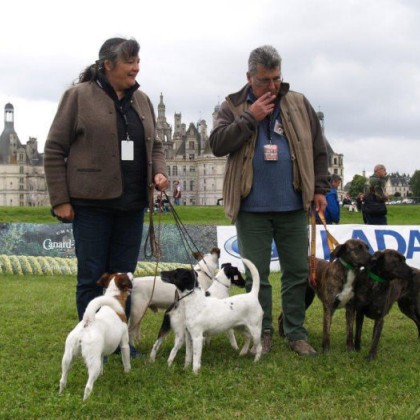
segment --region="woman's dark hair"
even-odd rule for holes
[[[99,59],[93,64],[85,68],[79,76],[77,83],[90,82],[96,80],[99,72],[103,72],[103,67],[104,61],[109,60],[114,66],[118,59],[127,60],[131,57],[137,57],[141,46],[139,44],[135,39],[115,38],[110,38],[104,42],[99,51]]]

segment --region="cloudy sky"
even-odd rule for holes
[[[315,109],[324,112],[326,134],[335,152],[344,154],[345,182],[351,181],[353,175],[365,171],[368,176],[376,163],[384,163],[389,172],[412,173],[420,167],[420,78],[420,2],[416,0],[197,0],[127,0],[123,2],[104,0],[74,0],[65,2],[45,0],[12,0],[1,5],[2,17],[0,27],[0,108],[10,101],[15,107],[15,128],[23,144],[31,137],[37,137],[41,152],[61,94],[75,80],[82,69],[96,60],[99,48],[106,38],[115,36],[134,37],[141,43],[141,68],[138,80],[157,108],[161,91],[164,97],[168,122],[173,125],[173,112],[181,112],[183,121],[188,124],[204,118],[211,129],[213,108],[229,93],[239,90],[246,80],[247,60],[250,50],[264,44],[273,44],[279,51],[283,60],[282,71],[284,80],[290,83],[292,89],[304,93]]]

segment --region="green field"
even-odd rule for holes
[[[223,206],[176,206],[175,210],[181,221],[186,224],[202,224],[229,225],[230,223],[224,214]],[[0,223],[57,223],[57,220],[51,216],[49,208],[43,207],[34,208],[32,207],[0,207]],[[388,223],[391,225],[415,225],[420,224],[420,205],[393,205],[388,207]],[[361,213],[350,212],[346,209],[341,209],[341,224],[358,224],[363,222]],[[156,213],[154,216],[155,223],[159,221],[163,223],[174,223],[174,215],[170,213]],[[147,222],[149,218],[149,213],[146,213],[145,220]]]
[[[184,351],[180,351],[173,367],[169,369],[166,363],[173,341],[172,334],[164,343],[154,364],[149,362],[148,355],[156,338],[164,313],[148,311],[142,324],[142,339],[138,346],[143,356],[132,361],[132,372],[124,374],[120,357],[113,354],[105,366],[104,375],[96,381],[91,397],[84,403],[82,397],[87,378],[86,369],[81,359],[75,362],[69,376],[67,389],[59,396],[58,389],[65,338],[77,321],[75,306],[75,275],[23,276],[3,274],[0,278],[1,285],[0,326],[0,419],[232,419],[420,419],[419,377],[420,367],[418,358],[420,342],[415,325],[394,306],[386,318],[377,359],[369,364],[366,360],[374,322],[368,319],[364,323],[362,350],[358,353],[346,352],[344,310],[337,311],[333,319],[330,353],[311,358],[300,358],[289,350],[283,340],[276,333],[272,352],[255,364],[250,356],[240,357],[231,349],[225,336],[214,337],[203,353],[201,372],[197,375],[183,369]],[[229,224],[220,206],[200,207],[179,206],[176,211],[183,224]],[[2,207],[0,211],[0,223],[57,223],[46,208]],[[388,223],[395,225],[417,225],[420,220],[420,207],[412,205],[389,206]],[[322,342],[322,306],[316,299],[307,312],[306,323],[312,345],[319,350]],[[270,278],[273,288],[275,319],[280,311],[280,273],[272,273]],[[363,223],[361,214],[342,210],[342,223]],[[174,223],[173,214],[155,214],[154,222]],[[232,293],[243,293],[235,288]]]
[[[345,346],[345,322],[343,310],[338,310],[333,319],[331,351],[313,358],[301,358],[290,351],[276,333],[272,352],[254,364],[252,356],[240,357],[231,348],[225,335],[214,337],[209,346],[204,347],[201,372],[197,375],[183,369],[184,350],[180,351],[171,369],[165,364],[173,342],[172,334],[164,343],[154,364],[149,362],[148,356],[158,332],[163,314],[148,311],[142,325],[142,339],[138,348],[146,355],[132,361],[132,371],[124,374],[120,357],[113,354],[105,366],[103,375],[96,381],[91,397],[85,402],[81,401],[88,374],[81,359],[75,362],[69,376],[67,388],[62,395],[58,394],[62,355],[66,336],[77,323],[74,298],[75,280],[74,276],[20,276],[6,275],[0,277],[2,302],[0,306],[1,331],[0,340],[1,377],[0,384],[0,419],[7,419],[288,419],[420,419],[420,399],[419,388],[420,366],[418,358],[420,343],[414,323],[399,312],[396,305],[386,319],[377,359],[373,362],[366,362],[373,322],[367,319],[364,325],[362,349],[360,353],[347,353]],[[322,307],[316,299],[307,314],[307,326],[313,346],[320,350],[322,337]],[[279,273],[270,275],[274,290],[274,315],[279,314]],[[243,340],[237,335],[239,345]],[[242,292],[235,288],[234,293]]]

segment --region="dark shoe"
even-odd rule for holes
[[[317,353],[313,348],[307,341],[303,340],[295,340],[293,341],[289,341],[288,343],[290,348],[299,355],[302,356],[315,356]]]
[[[130,358],[133,359],[140,357],[142,355],[140,351],[137,351],[135,347],[131,345],[129,346],[130,348]]]
[[[264,355],[270,352],[272,348],[272,334],[271,330],[264,330],[261,338],[262,350],[261,355]]]

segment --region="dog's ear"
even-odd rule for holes
[[[220,258],[221,252],[220,248],[216,247],[213,247],[210,252],[210,254],[216,254],[218,259]]]
[[[194,252],[192,252],[192,256],[198,261],[204,258],[204,254],[198,251]]]
[[[224,263],[221,265],[221,269],[228,268],[232,266],[231,263]]]
[[[131,290],[133,286],[131,281],[128,275],[126,274],[120,274],[115,276],[115,282],[117,286],[121,291],[126,292],[129,290]]]
[[[368,264],[366,268],[371,269],[376,267],[383,257],[383,255],[382,251],[376,251],[371,257]]]
[[[345,250],[345,244],[340,244],[331,252],[330,257],[330,262],[334,261],[335,259],[340,257]]]
[[[104,273],[97,282],[97,285],[104,288],[107,288],[109,284],[110,280],[110,274],[108,273]]]

